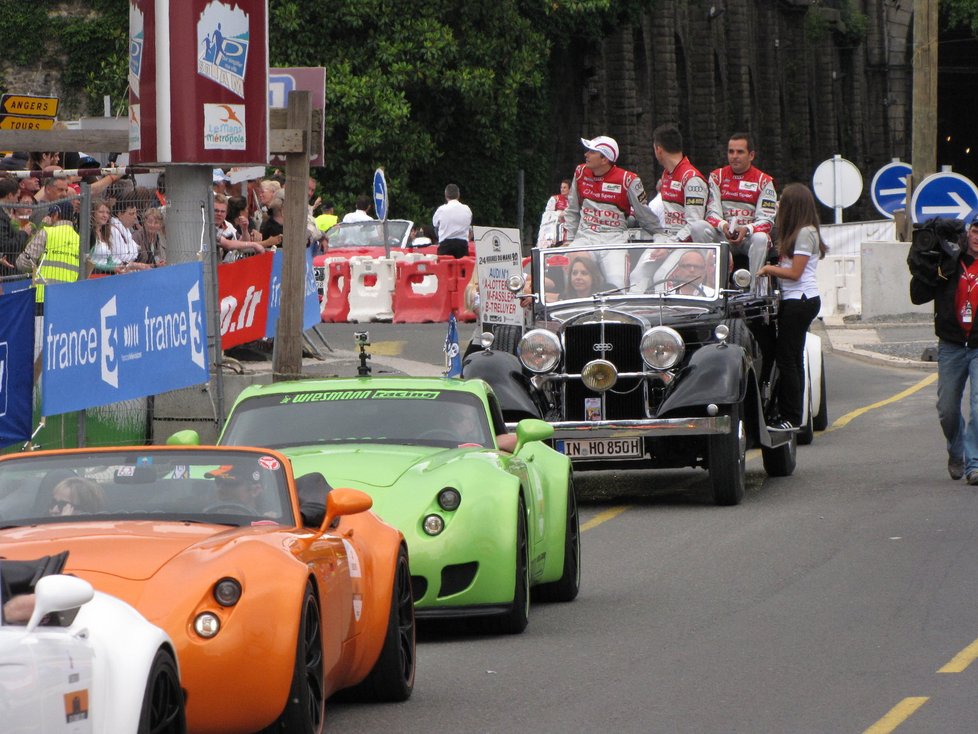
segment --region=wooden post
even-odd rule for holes
[[[287,109],[287,128],[303,131],[301,150],[286,153],[286,169],[284,233],[284,253],[279,317],[273,351],[273,381],[295,379],[302,376],[302,352],[303,310],[307,232],[307,184],[309,176],[310,96],[309,91],[293,91],[289,93]]]
[[[914,0],[913,40],[912,161],[914,181],[919,183],[928,175],[937,171],[936,153],[937,125],[938,35],[939,29],[938,0]]]

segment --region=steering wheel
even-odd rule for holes
[[[705,297],[706,293],[701,283],[693,282],[698,279],[674,285],[664,292],[656,295],[690,295],[688,294],[677,293],[679,289],[689,286],[693,286],[696,290],[696,294]],[[670,278],[656,280],[646,288],[646,294],[656,294],[655,289],[657,286],[669,283],[674,283],[674,280]]]
[[[419,434],[418,438],[422,440],[437,440],[448,441],[454,443],[458,443],[458,437],[449,430],[442,428],[432,428],[434,429],[429,429]]]
[[[204,507],[203,512],[207,513],[228,512],[235,514],[239,514],[254,515],[258,514],[256,510],[242,503],[227,501],[220,501]]]

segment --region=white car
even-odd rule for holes
[[[33,614],[27,625],[0,622],[0,729],[6,734],[114,734],[185,733],[184,698],[172,642],[163,630],[151,624],[131,606],[114,597],[95,591],[89,582],[73,576],[55,575],[40,577],[35,586],[36,601]]]

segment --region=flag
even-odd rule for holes
[[[457,322],[454,313],[450,317],[448,324],[448,332],[446,337],[444,349],[446,356],[446,377],[461,377],[462,372],[461,359],[457,326]]]

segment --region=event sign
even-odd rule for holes
[[[303,329],[309,329],[322,321],[317,287],[314,275],[313,258],[311,249],[307,247],[304,283],[303,314]],[[284,250],[278,249],[273,256],[273,261],[265,338],[275,338],[281,303],[282,270],[284,259]]]
[[[130,0],[129,47],[129,147],[133,164],[187,164],[213,166],[252,165],[268,163],[268,45],[267,0]]]
[[[220,305],[220,329],[222,350],[264,338],[266,333],[273,258],[264,254],[240,259],[234,262],[219,265],[217,270]]]
[[[206,321],[202,263],[185,263],[134,273],[65,284],[53,284],[45,287],[45,312],[40,354],[43,361],[42,414],[46,416],[157,394],[206,382],[209,378],[206,341]]]
[[[16,442],[26,441],[31,437],[34,345],[35,301],[33,289],[26,289],[7,295],[0,295],[0,387],[0,448]]]
[[[521,251],[518,229],[475,227],[476,260],[480,298],[481,319],[482,323],[524,325],[523,309],[518,298],[508,289],[507,282],[510,276],[522,274]]]

